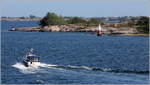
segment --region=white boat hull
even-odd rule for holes
[[[25,66],[28,67],[36,67],[40,65],[40,62],[30,62],[24,61]]]

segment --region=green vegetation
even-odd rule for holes
[[[142,17],[133,18],[128,21],[128,27],[132,27],[137,29],[140,33],[149,33],[149,17],[141,16]]]
[[[46,16],[41,20],[40,21],[39,25],[44,26],[57,25],[72,24],[81,24],[85,26],[85,27],[98,25],[99,24],[99,20],[95,18],[93,18],[89,20],[86,19],[81,17],[70,17],[70,18],[66,20],[62,17],[57,15],[58,14],[48,12]],[[35,16],[29,16],[33,18]]]
[[[87,27],[90,26],[96,26],[101,22],[96,18],[91,18],[87,23]]]
[[[149,33],[149,17],[140,17],[142,18],[138,19],[135,25],[137,26],[137,30],[140,32],[145,33]]]
[[[92,24],[99,24],[99,20],[94,18],[93,18],[91,19],[90,19],[89,23]]]
[[[29,18],[34,19],[32,18],[36,18],[36,16],[34,15],[29,15]]]
[[[20,18],[20,19],[24,19],[27,18],[23,16],[21,17]]]
[[[48,12],[46,16],[40,21],[40,25],[43,26],[56,25],[61,25],[66,24],[66,21],[60,16],[59,16],[54,13],[52,13]]]
[[[86,23],[86,20],[83,19],[79,17],[73,17],[75,18],[70,18],[72,19],[67,20],[68,24],[77,24],[82,23]]]
[[[127,21],[129,22],[127,23],[129,27],[134,27],[135,25],[135,19],[131,19]]]

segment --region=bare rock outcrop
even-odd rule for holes
[[[13,28],[9,31],[13,31],[28,32],[96,32],[98,28],[99,27],[95,26],[86,27],[82,25],[77,25],[72,24],[68,25],[61,25],[49,26],[39,27],[41,26],[33,27],[18,28]],[[106,34],[121,34],[134,33],[138,33],[138,32],[137,30],[133,28],[123,27],[119,28],[109,27],[103,27],[103,30],[102,31]]]

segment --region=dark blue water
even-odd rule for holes
[[[149,37],[137,36],[139,37],[129,36],[108,36],[106,35],[102,37],[98,37],[94,34],[90,33],[83,33],[47,32],[10,32],[8,31],[12,26],[17,28],[19,27],[23,27],[38,26],[38,22],[32,21],[2,21],[1,30],[2,31],[1,35],[1,56],[2,64],[1,68],[2,74],[2,83],[5,84],[41,84],[39,83],[46,84],[128,84],[126,83],[133,84],[143,84],[148,83],[149,77],[148,79],[149,73],[148,75],[149,67]],[[25,67],[22,63],[22,58],[30,48],[34,48],[34,53],[41,56],[41,65],[37,68],[29,68]]]

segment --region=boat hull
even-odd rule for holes
[[[26,67],[36,67],[40,65],[40,62],[28,62],[24,60],[23,62]]]
[[[102,32],[97,32],[97,36],[102,36]]]

